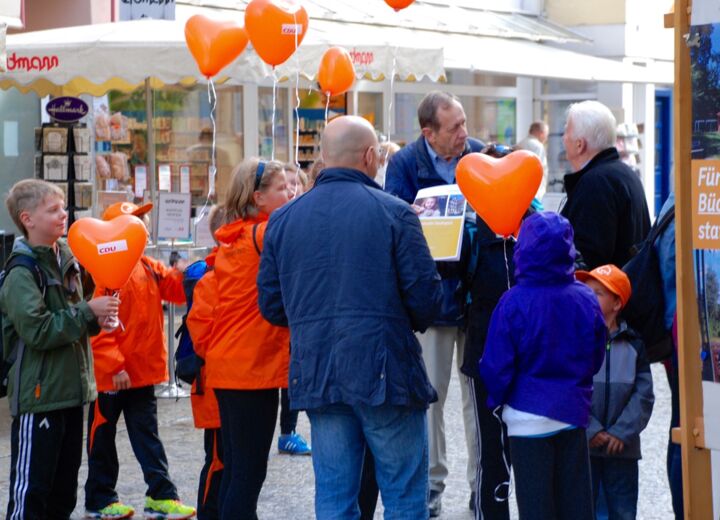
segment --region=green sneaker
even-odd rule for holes
[[[98,511],[92,511],[86,510],[85,515],[85,519],[106,520],[114,520],[131,518],[134,514],[134,509],[130,506],[125,505],[119,502],[115,502]]]
[[[147,520],[180,520],[189,519],[195,516],[196,512],[195,508],[183,504],[178,500],[167,499],[155,500],[150,497],[146,497],[144,512],[144,518]]]

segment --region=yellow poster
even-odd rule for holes
[[[457,185],[444,185],[420,190],[417,195],[412,207],[420,219],[424,235],[427,241],[432,257],[439,261],[458,261],[460,256],[463,234],[463,228],[466,206],[466,201]]]

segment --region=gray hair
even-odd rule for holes
[[[616,146],[616,120],[609,108],[605,105],[597,101],[583,101],[583,102],[572,104],[567,111],[567,122],[572,121],[573,133],[570,137],[577,139],[585,139],[588,149],[592,151],[599,151]]]
[[[434,130],[438,130],[440,125],[437,114],[439,108],[446,109],[451,106],[453,102],[460,103],[458,98],[452,94],[440,91],[431,91],[423,98],[418,107],[418,120],[421,129],[428,127]]]

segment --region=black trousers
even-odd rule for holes
[[[280,433],[283,435],[287,435],[295,431],[297,425],[299,413],[297,410],[291,410],[289,402],[288,390],[284,387],[281,391],[280,425]]]
[[[197,516],[198,520],[215,520],[219,519],[219,506],[218,499],[223,471],[223,455],[221,429],[205,429],[204,436],[205,462],[201,471],[197,496]]]
[[[13,418],[11,429],[11,452],[9,497],[7,515],[7,520],[64,520],[69,519],[76,505],[77,497],[78,473],[82,457],[83,411],[82,407],[74,407],[45,413],[23,414]]]
[[[501,414],[498,409],[497,418],[487,406],[488,393],[483,382],[480,378],[472,377],[470,386],[474,407],[478,435],[477,442],[477,467],[475,498],[475,519],[509,520],[510,453],[506,425],[500,421]]]
[[[158,433],[157,402],[152,385],[113,392],[99,393],[98,398],[91,406],[88,421],[87,449],[88,455],[88,476],[85,486],[85,508],[94,512],[120,499],[115,489],[119,473],[119,464],[115,441],[117,423],[122,412],[133,452],[141,467],[147,487],[146,495],[154,499],[178,499],[177,491],[169,476],[167,457]]]
[[[593,520],[594,516],[591,479],[586,431],[583,427],[563,431],[549,437],[536,438],[520,437],[510,437],[510,448],[515,477],[515,487],[520,520]]]
[[[273,438],[279,403],[279,389],[257,390],[235,390],[215,389],[220,411],[223,447],[224,468],[220,492],[220,518],[224,520],[256,520],[257,501],[266,476],[269,453]]]

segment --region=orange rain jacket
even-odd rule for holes
[[[259,268],[262,241],[269,216],[262,214],[257,217],[237,220],[218,229],[215,236],[221,243],[215,263],[215,274],[218,286],[219,299],[211,343],[206,356],[207,383],[209,387],[220,389],[259,389],[286,388],[288,384],[289,352],[289,332],[287,328],[272,325],[261,316],[257,301],[258,297],[256,280]],[[253,228],[255,228],[255,241],[253,237]]]
[[[112,377],[123,370],[127,371],[133,388],[158,384],[168,380],[167,346],[162,305],[163,300],[178,304],[186,302],[182,284],[183,274],[179,270],[168,268],[160,261],[143,256],[133,270],[128,281],[119,292],[121,302],[119,313],[122,326],[111,332],[102,332],[91,339],[98,392],[114,391]],[[106,287],[96,287],[95,296],[106,295]]]
[[[192,307],[186,319],[186,323],[192,339],[195,352],[199,357],[205,359],[208,346],[212,339],[216,308],[218,304],[218,290],[214,267],[217,251],[215,247],[212,252],[206,257],[207,271],[196,284],[193,293],[193,302]],[[205,429],[213,429],[220,428],[220,419],[217,401],[213,390],[207,387],[206,380],[206,368],[202,366],[198,379],[193,383],[191,395],[191,403],[195,427]]]

